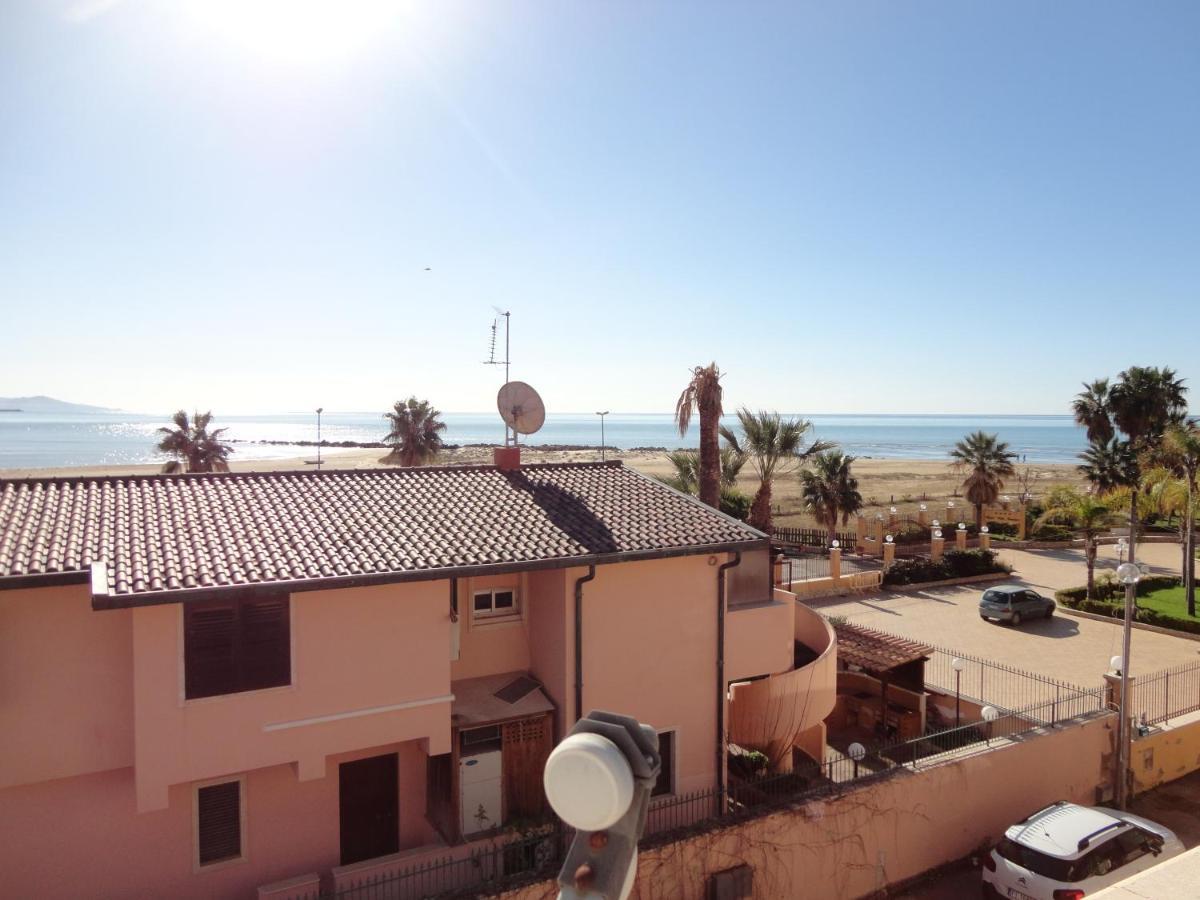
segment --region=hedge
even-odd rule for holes
[[[1124,596],[1123,586],[1109,578],[1099,578],[1095,581],[1092,601],[1086,601],[1087,586],[1059,590],[1055,594],[1055,600],[1069,606],[1082,602],[1099,602],[1106,606],[1112,605],[1102,602]],[[1136,596],[1141,596],[1159,589],[1178,586],[1180,581],[1179,577],[1159,575],[1143,577],[1137,584]]]
[[[975,549],[966,551],[952,550],[946,552],[941,561],[935,562],[926,558],[919,558],[900,560],[892,564],[883,576],[883,585],[907,585],[948,580],[986,574],[1010,572],[1010,568],[996,561],[996,552],[989,550]]]
[[[1064,589],[1055,593],[1055,599],[1067,608],[1121,620],[1125,619],[1123,603],[1109,602],[1107,598],[1123,597],[1123,587],[1110,579],[1096,581],[1094,593],[1098,596],[1093,599],[1086,599],[1086,587]],[[1135,621],[1164,628],[1196,634],[1200,634],[1200,621],[1180,618],[1164,614],[1155,610],[1142,608],[1135,611]],[[1147,576],[1137,583],[1136,595],[1140,596],[1165,588],[1176,587],[1181,583],[1179,578],[1171,576]]]

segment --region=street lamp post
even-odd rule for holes
[[[965,660],[956,657],[952,661],[951,665],[955,673],[956,691],[956,706],[955,727],[958,728],[961,722],[960,709],[960,705],[961,693],[960,689],[961,673],[965,668],[966,664]]]
[[[1127,801],[1127,782],[1130,746],[1129,689],[1129,674],[1133,612],[1136,587],[1142,576],[1141,570],[1135,563],[1127,562],[1117,568],[1117,578],[1125,587],[1123,650],[1120,660],[1121,691],[1119,707],[1118,753],[1116,791],[1116,804],[1119,809],[1124,809]]]
[[[316,410],[317,418],[317,469],[320,470],[322,464],[321,449],[321,416],[323,412],[323,408],[319,406]]]
[[[606,459],[605,440],[605,416],[610,412],[606,410],[607,411],[599,411],[595,413],[600,417],[601,429],[601,459],[603,463]]]

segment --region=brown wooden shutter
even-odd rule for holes
[[[185,607],[185,696],[190,699],[235,692],[238,679],[235,661],[236,612],[232,605],[219,606]]]
[[[242,856],[240,781],[232,781],[199,788],[197,794],[197,834],[199,863],[205,865]]]
[[[289,598],[285,594],[272,597],[243,601],[240,610],[240,642],[238,652],[241,674],[240,690],[252,690],[290,684],[290,643]]]
[[[552,737],[548,715],[535,718],[507,723],[502,726],[502,781],[504,790],[505,816],[540,817],[547,805],[543,784],[543,770],[551,749]]]

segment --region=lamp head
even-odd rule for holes
[[[952,660],[951,664],[953,671],[961,673],[966,667],[966,661],[957,657]]]
[[[983,707],[982,712],[983,718],[987,721],[991,722],[999,718],[1000,714],[999,710],[993,706],[990,705]]]
[[[853,742],[848,748],[848,753],[851,758],[856,761],[862,760],[866,754],[866,750],[865,746],[857,742]]]
[[[1126,562],[1119,566],[1116,571],[1116,577],[1123,585],[1132,585],[1137,583],[1142,578],[1142,572],[1137,564]]]

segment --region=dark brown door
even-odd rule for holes
[[[393,753],[340,764],[339,770],[339,787],[341,864],[345,865],[397,852],[399,848],[398,821],[398,755]]]

